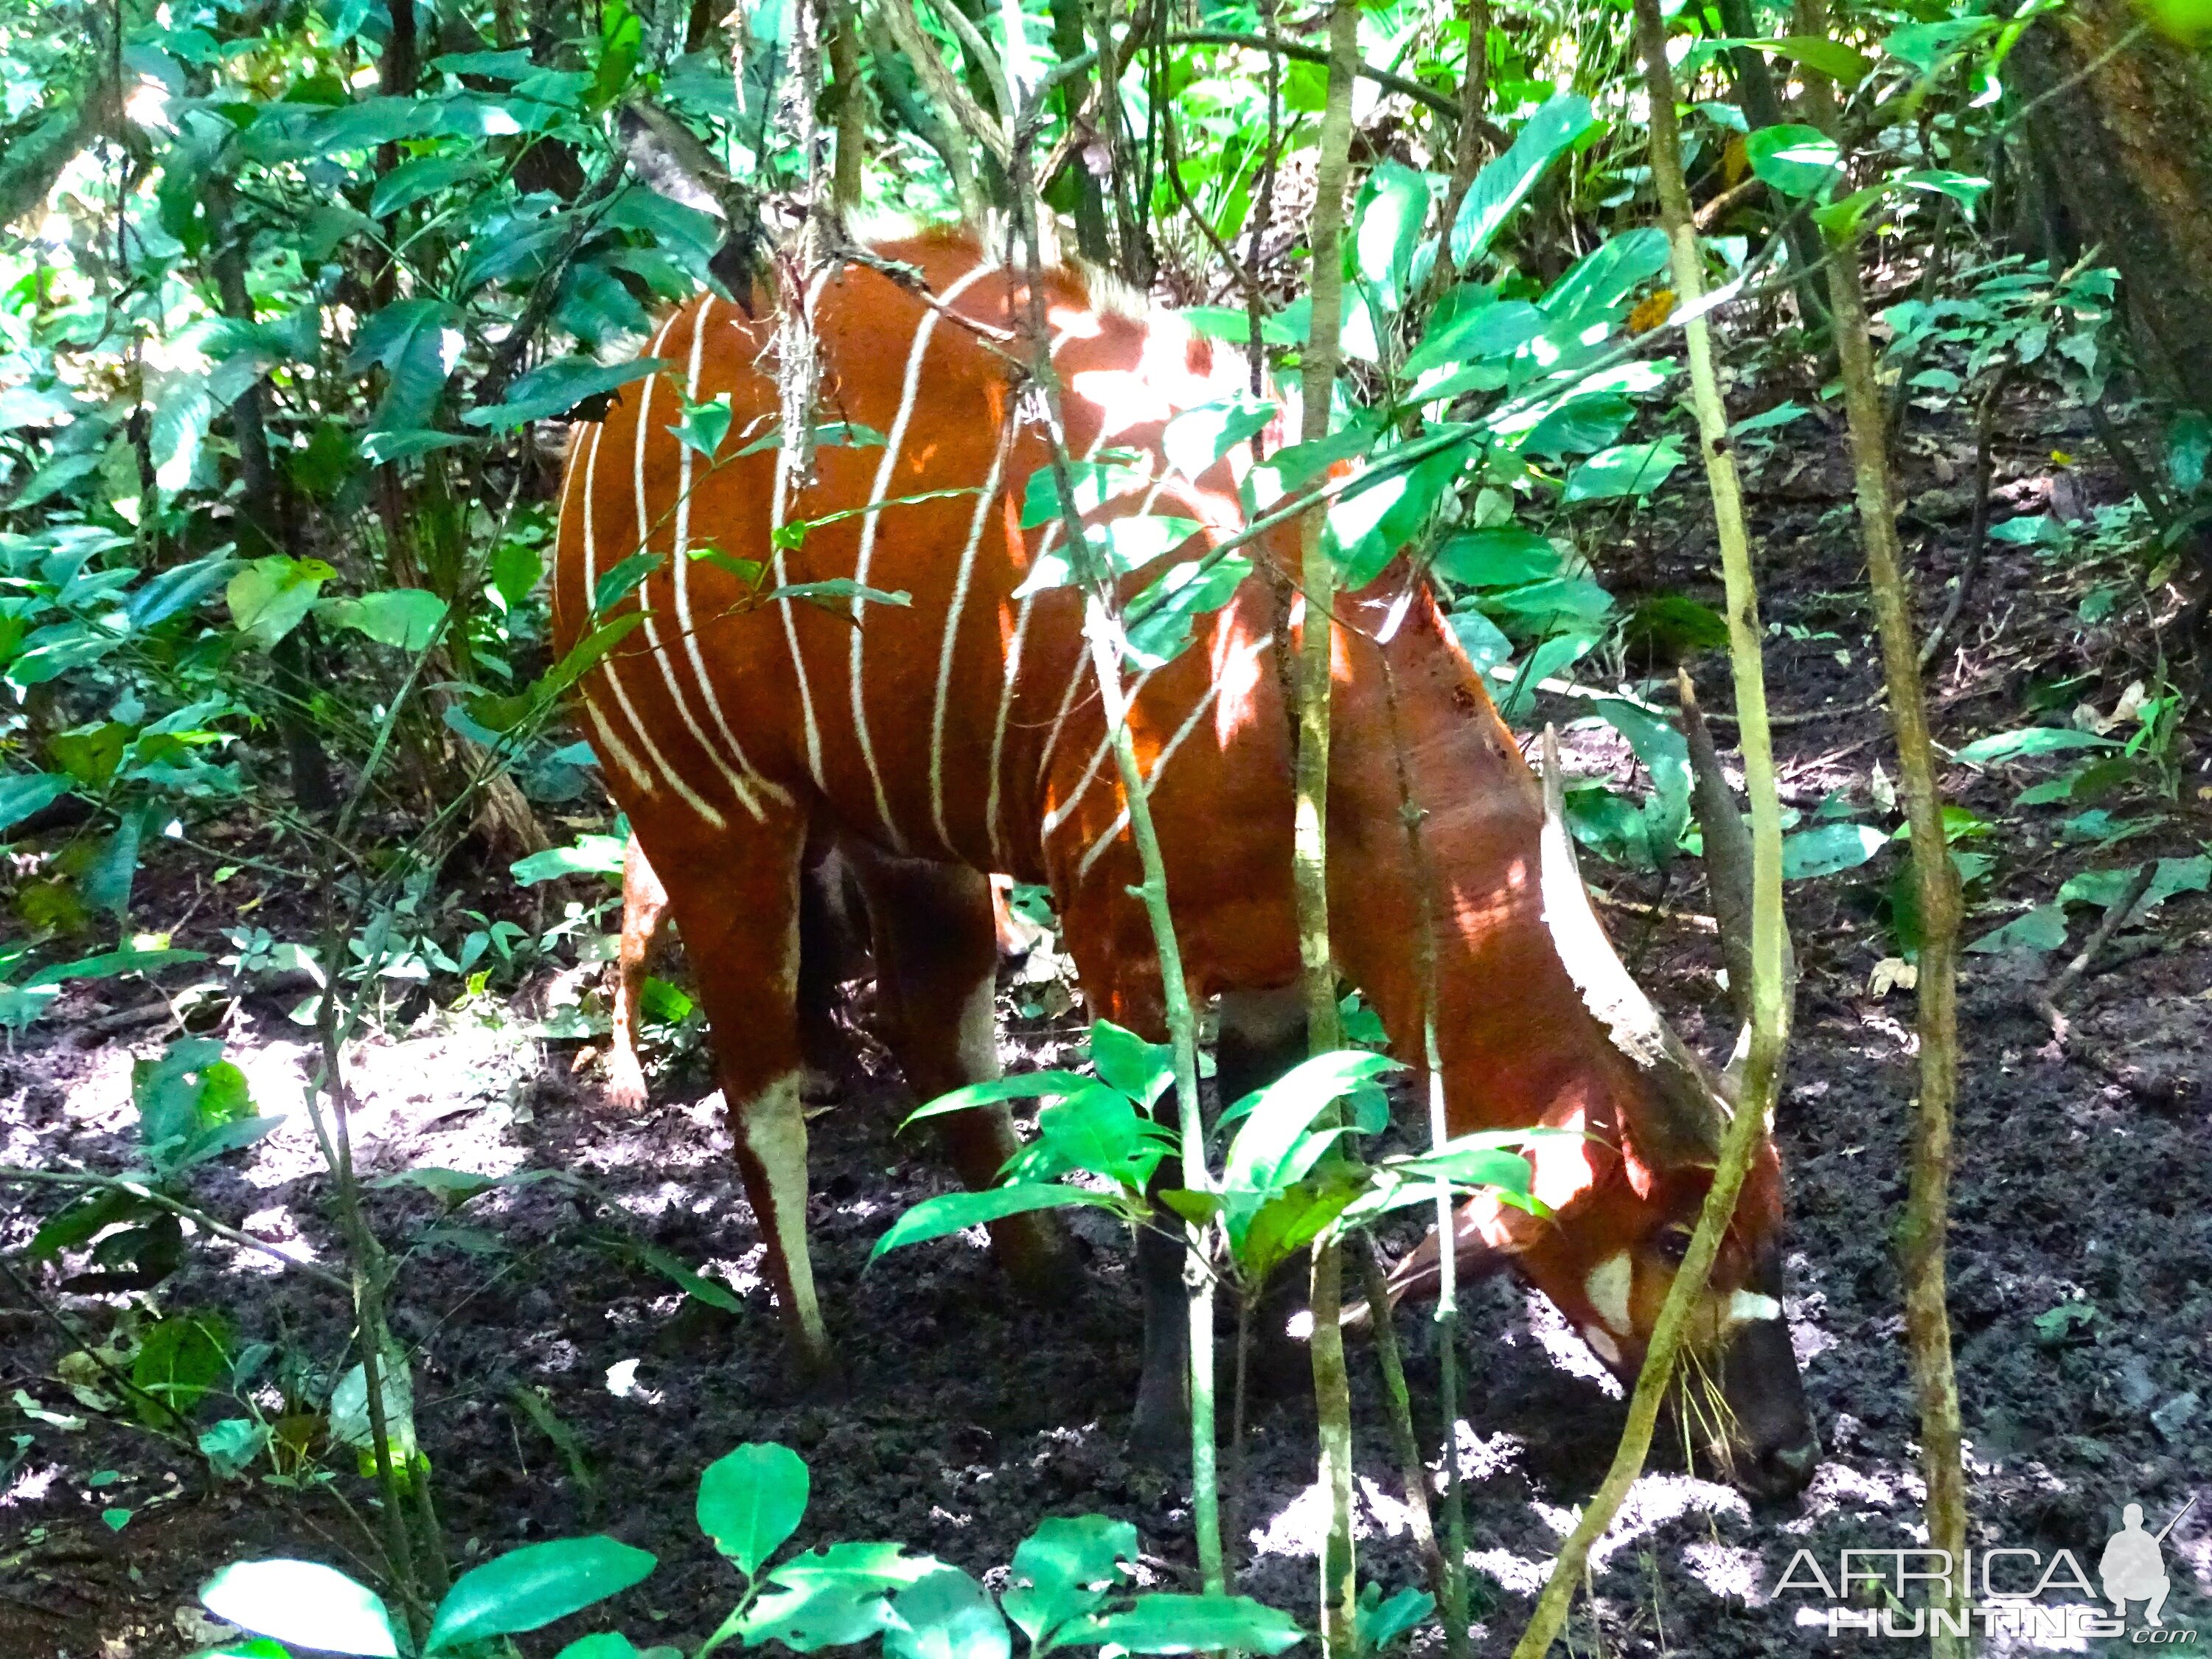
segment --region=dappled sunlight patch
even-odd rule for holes
[[[295,1218],[288,1206],[274,1205],[255,1212],[246,1217],[242,1228],[291,1261],[313,1265],[320,1263],[321,1258],[302,1235]],[[221,1239],[210,1239],[210,1245],[232,1251],[232,1269],[266,1278],[276,1278],[284,1271],[281,1264],[267,1253],[231,1244]]]
[[[1317,1559],[1329,1527],[1328,1497],[1324,1485],[1317,1480],[1297,1493],[1262,1526],[1252,1528],[1247,1535],[1255,1557],[1279,1556],[1298,1559]],[[1355,1539],[1403,1535],[1410,1531],[1411,1510],[1370,1477],[1356,1477],[1352,1520]]]
[[[1486,1436],[1477,1432],[1463,1418],[1455,1424],[1455,1441],[1462,1480],[1469,1482],[1486,1480],[1516,1468],[1528,1444],[1523,1437],[1502,1431]]]
[[[1739,1601],[1752,1606],[1763,1606],[1767,1599],[1762,1587],[1763,1568],[1757,1552],[1702,1539],[1686,1547],[1681,1555],[1689,1574],[1717,1597]]]
[[[1557,1369],[1593,1381],[1609,1400],[1624,1398],[1622,1386],[1583,1338],[1541,1293],[1530,1289],[1525,1298],[1529,1327],[1538,1343]]]

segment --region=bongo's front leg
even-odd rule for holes
[[[647,1091],[640,1054],[640,1001],[654,948],[666,925],[669,896],[634,835],[626,848],[623,882],[623,912],[614,973],[611,1028],[605,1064],[609,1079],[606,1093],[611,1104],[625,1111],[641,1111],[647,1104]]]

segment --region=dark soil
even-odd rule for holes
[[[356,1132],[371,1175],[419,1167],[579,1172],[635,1236],[739,1286],[743,1313],[714,1313],[605,1240],[618,1235],[592,1198],[556,1181],[500,1188],[451,1217],[412,1188],[374,1191],[377,1226],[404,1249],[393,1322],[416,1350],[417,1413],[445,1528],[460,1565],[531,1540],[599,1528],[659,1553],[660,1571],[605,1610],[521,1640],[544,1656],[594,1624],[696,1647],[732,1604],[738,1582],[692,1523],[698,1471],[740,1441],[782,1440],[812,1466],[812,1500],[799,1542],[893,1538],[986,1574],[1045,1516],[1103,1510],[1139,1527],[1150,1583],[1189,1588],[1193,1540],[1184,1487],[1124,1451],[1140,1324],[1121,1238],[1110,1223],[1073,1223],[1089,1290],[1064,1306],[1016,1301],[983,1250],[958,1239],[863,1264],[888,1218],[947,1182],[895,1128],[906,1097],[878,1073],[815,1121],[813,1248],[848,1370],[842,1398],[797,1396],[717,1106],[694,1066],[672,1067],[641,1119],[611,1115],[570,1044],[537,1042],[520,1005],[428,1015],[361,1051]],[[1953,1329],[1969,1436],[1976,1543],[2096,1558],[2131,1500],[2158,1526],[2212,1485],[2212,901],[2184,893],[2126,932],[2075,997],[2065,1051],[2027,1002],[2055,960],[1969,957],[1949,1262]],[[1917,1542],[1919,1483],[1895,1249],[1915,1083],[1911,994],[1872,988],[1895,853],[1850,876],[1791,890],[1804,981],[1778,1133],[1791,1182],[1790,1322],[1830,1457],[1803,1499],[1763,1510],[1661,1454],[1602,1547],[1575,1628],[1577,1651],[1765,1656],[1832,1643],[1798,1618],[1820,1599],[1773,1593],[1792,1554]],[[212,1569],[235,1558],[295,1553],[373,1574],[351,1452],[315,1445],[327,1488],[214,1481],[192,1452],[72,1397],[69,1382],[100,1390],[52,1320],[98,1341],[117,1334],[140,1296],[70,1293],[54,1270],[23,1264],[0,1291],[0,1656],[164,1659],[205,1639],[193,1591]],[[1545,1304],[1504,1280],[1474,1288],[1463,1361],[1473,1379],[1458,1443],[1485,1601],[1476,1652],[1506,1653],[1575,1510],[1599,1480],[1623,1416],[1618,1391]],[[1773,641],[1774,702],[1789,712],[1856,704],[1876,684],[1835,446],[1808,427],[1753,477],[1772,621],[1839,638]],[[2137,672],[2118,639],[2075,620],[2075,574],[1995,544],[1935,679],[1940,734],[1955,743],[2018,723],[2030,683],[2087,676],[2075,697],[2109,708]],[[87,1007],[68,1003],[0,1066],[0,1163],[117,1170],[131,1156],[129,1064],[159,1044],[72,1046]],[[1243,1589],[1308,1616],[1322,1518],[1304,1380],[1295,1360],[1255,1400],[1242,1499]],[[161,1310],[219,1310],[239,1339],[279,1345],[264,1381],[313,1395],[346,1345],[350,1316],[325,1286],[204,1239],[152,1297]],[[2058,808],[2011,817],[1993,838],[1975,933],[2042,900],[2078,870],[2195,853],[2203,823],[2193,764],[2160,827],[2117,848],[2066,841]],[[1631,963],[1692,1037],[1717,1048],[1729,1030],[1701,894],[1614,872],[1615,896],[1662,911],[1615,916]],[[340,1261],[314,1145],[298,1118],[200,1186],[211,1212]],[[1355,1346],[1363,1574],[1392,1589],[1416,1579],[1371,1352]],[[1882,715],[1862,709],[1782,731],[1792,804],[1847,787],[1863,803],[1876,760],[1894,772]],[[1678,489],[1672,507],[1638,518],[1609,575],[1620,593],[1714,592],[1697,491]],[[1971,476],[1971,443],[1941,428],[1908,451],[1928,591],[1958,560],[1967,510],[1943,478]],[[307,1050],[275,1004],[240,1010],[226,1036],[265,1112],[295,1111]],[[2212,1615],[2212,1504],[2201,1503],[2167,1538],[2171,1623]],[[2021,409],[2002,452],[2001,516],[2046,495],[2058,416]],[[1010,1064],[1066,1064],[1080,1032],[1074,1016],[1012,1030]],[[1407,1311],[1399,1322],[1419,1407],[1433,1415],[1434,1328]],[[1957,798],[1994,821],[2027,778],[1957,771]],[[0,1249],[18,1249],[55,1199],[40,1191],[0,1224]],[[22,1417],[23,1399],[76,1426]]]

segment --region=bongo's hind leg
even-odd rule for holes
[[[743,1185],[763,1234],[769,1278],[800,1369],[817,1379],[834,1372],[834,1360],[817,1297],[807,1240],[807,1131],[801,1103],[802,1062],[795,1004],[799,951],[799,898],[805,825],[795,811],[732,826],[714,846],[653,848],[675,922],[682,932],[715,1052]]]
[[[611,1028],[606,1060],[609,1103],[626,1111],[642,1110],[648,1095],[639,1049],[640,1000],[658,939],[665,927],[669,897],[635,836],[626,848],[623,872],[622,921],[614,973]]]
[[[888,1017],[886,1036],[918,1103],[1001,1075],[994,1019],[998,939],[989,878],[965,867],[897,859],[867,851],[856,855],[873,933],[879,1000]],[[1070,1267],[1059,1234],[1042,1217],[1030,1213],[989,1224],[995,1252],[1016,1282],[1036,1294],[1065,1291]],[[1002,1107],[955,1113],[939,1121],[939,1132],[959,1175],[972,1189],[991,1187],[1020,1145]]]

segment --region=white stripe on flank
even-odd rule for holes
[[[948,853],[952,851],[945,817],[943,768],[945,720],[959,625],[969,589],[975,557],[996,501],[1019,422],[1009,410],[959,562],[942,640],[931,732],[930,773],[933,821],[940,843]]]
[[[1069,817],[1100,772],[1111,747],[1111,732],[1103,733],[1077,785],[1066,799],[1046,813],[1040,833],[1048,838]],[[1152,678],[1154,670],[1142,672],[1128,688],[1125,706],[1133,711],[1137,700]]]
[[[709,742],[689,706],[671,659],[660,638],[648,601],[647,580],[640,582],[636,589],[646,641],[679,720],[696,746],[710,758],[744,809],[759,820],[763,811],[744,778],[729,763],[720,749]],[[639,537],[633,554],[649,553],[652,528],[645,479],[645,462],[651,429],[650,417],[653,391],[660,375],[647,376],[641,396],[632,474]],[[690,453],[688,447],[678,444],[682,457],[673,578],[678,597],[679,626],[690,645],[688,615],[683,599],[684,580],[683,528],[688,509]],[[699,366],[701,335],[695,313],[691,361],[693,395]],[[681,313],[666,321],[653,341],[650,354],[657,357]]]
[[[1079,653],[1074,669],[1042,750],[1037,769],[1037,781],[1041,786],[1048,769],[1066,720],[1073,707],[1078,690],[1092,668],[1088,652]],[[1149,516],[1164,485],[1169,482],[1170,474],[1164,469],[1160,476],[1153,480],[1136,516]]]
[[[601,743],[617,766],[641,792],[650,794],[654,787],[639,759],[619,738],[587,690],[582,696],[586,712]]]
[[[998,868],[1005,868],[1009,862],[1000,818],[1002,758],[1005,740],[1028,629],[1037,594],[1032,592],[1018,601],[1014,634],[1005,660],[1001,694],[997,711],[989,763],[987,825]],[[1036,556],[1040,561],[1049,552],[1066,520],[1056,514],[1044,528]],[[1105,438],[1103,428],[1093,438],[1081,459],[1086,462],[1094,459]],[[1081,653],[1084,643],[1078,638],[1078,651]]]
[[[637,768],[632,775],[643,777],[642,787],[652,793],[656,781],[665,784],[714,829],[726,827],[720,814],[690,789],[662,756],[620,679],[611,652],[599,664],[617,704],[638,737],[648,766]],[[591,452],[586,464],[584,481],[584,602],[588,608],[592,603],[597,584],[596,534],[593,518],[597,460],[605,428],[603,423],[593,425]]]
[[[862,520],[853,580],[864,590],[867,582],[884,502],[896,477],[904,439],[915,408],[928,344],[943,313],[939,308],[926,308],[917,325],[904,372],[901,402],[887,438]],[[884,783],[874,752],[863,698],[863,661],[866,635],[863,620],[866,600],[857,593],[852,600],[852,627],[849,653],[849,693],[855,736],[873,789],[878,816],[896,851],[905,851],[903,840],[891,820]],[[938,298],[939,307],[948,307],[986,273],[980,265],[949,285]]]
[[[1145,794],[1149,800],[1166,766],[1218,699],[1223,677],[1217,673],[1210,681],[1205,693],[1159,752],[1146,776]],[[1086,879],[1093,865],[1128,823],[1130,813],[1126,799],[1117,817],[1086,851],[1077,866],[1076,879]],[[1272,646],[1272,635],[1245,648],[1248,659]]]
[[[689,529],[694,479],[694,450],[679,441],[679,489],[675,512],[674,542],[672,552],[672,580],[678,633],[711,717],[743,775],[742,780],[706,739],[685,708],[684,717],[693,736],[714,757],[739,799],[758,820],[763,816],[748,783],[786,805],[791,804],[789,792],[760,775],[748,759],[723,710],[709,676],[688,599]],[[703,354],[704,330],[715,301],[712,295],[703,296],[695,314],[688,368],[685,398],[691,404],[698,400]]]

